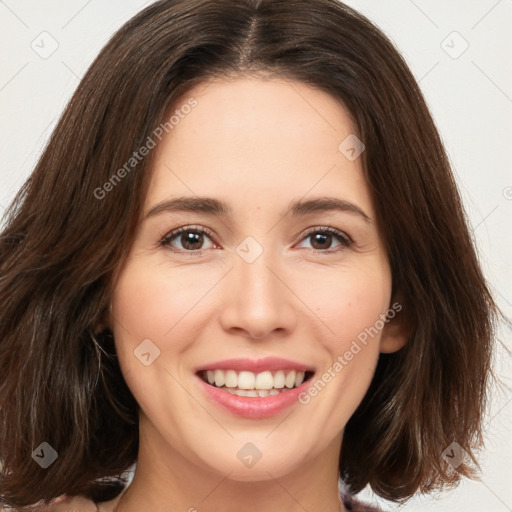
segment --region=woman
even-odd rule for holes
[[[457,483],[465,475],[473,478],[492,353],[496,307],[480,270],[446,154],[417,84],[391,42],[364,17],[335,0],[160,1],[148,7],[118,31],[89,69],[64,113],[36,169],[12,205],[0,241],[0,266],[1,498],[7,507],[38,505],[38,510],[171,511],[299,511],[371,510],[351,497],[369,484],[377,494],[394,502]],[[119,476],[136,462],[135,476],[128,488]]]

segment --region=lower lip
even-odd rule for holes
[[[298,396],[308,388],[312,379],[311,378],[304,382],[298,387],[279,393],[280,394],[264,397],[247,397],[235,395],[221,389],[208,384],[200,377],[196,375],[200,383],[208,398],[218,406],[235,416],[253,419],[268,418],[276,415],[280,413],[298,402]]]

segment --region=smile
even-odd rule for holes
[[[313,374],[311,371],[293,370],[269,370],[257,373],[249,371],[238,371],[231,369],[227,370],[221,369],[205,370],[199,372],[199,376],[210,385],[238,396],[253,397],[265,397],[279,394],[295,388],[299,386],[305,381],[310,379]]]
[[[238,358],[213,362],[195,369],[196,378],[200,388],[206,399],[216,407],[232,415],[249,419],[260,419],[269,418],[284,412],[291,407],[300,406],[299,396],[307,390],[311,384],[315,372],[315,368],[300,362],[276,357],[268,357],[261,359]]]

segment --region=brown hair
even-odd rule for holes
[[[111,480],[136,462],[138,447],[138,406],[121,375],[110,331],[95,334],[95,328],[106,316],[116,272],[127,255],[142,208],[151,168],[151,153],[141,161],[100,200],[96,191],[143,146],[175,100],[195,85],[212,77],[227,77],[259,72],[309,84],[332,95],[347,109],[367,150],[361,156],[392,270],[394,296],[399,297],[412,332],[407,345],[396,353],[380,355],[377,371],[366,396],[346,426],[339,467],[341,475],[353,493],[370,484],[376,494],[395,501],[457,482],[461,475],[475,477],[470,466],[462,464],[453,472],[440,455],[455,440],[476,463],[474,451],[482,445],[482,420],[485,409],[497,309],[481,271],[447,156],[416,81],[392,43],[368,19],[335,0],[165,0],[152,4],[124,25],[112,38],[89,69],[69,103],[35,169],[9,208],[0,242],[0,446],[1,462],[0,498],[5,505],[23,506],[64,494],[81,495],[100,501],[116,497],[126,482]],[[58,460],[43,470],[30,455],[44,441],[58,452]]]

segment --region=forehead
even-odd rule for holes
[[[173,116],[172,127],[157,146],[146,205],[183,195],[214,196],[237,208],[275,205],[280,211],[292,201],[308,195],[338,197],[355,202],[371,213],[371,202],[361,167],[361,159],[349,160],[338,146],[355,132],[350,116],[336,99],[326,93],[300,82],[266,78],[247,77],[206,82],[191,89],[178,100],[167,114],[167,120]]]

